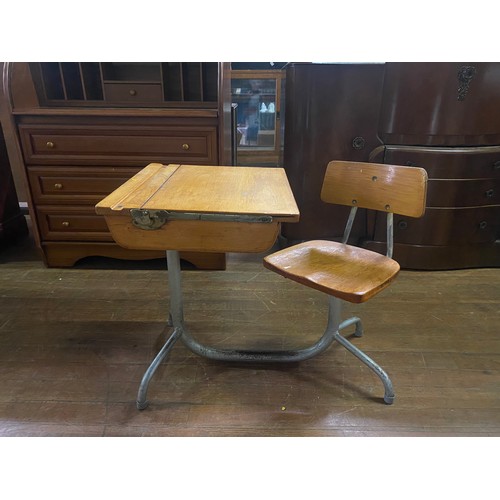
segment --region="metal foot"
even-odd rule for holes
[[[138,401],[136,402],[136,406],[138,410],[142,410],[146,409],[149,405],[149,402],[147,401],[142,402]]]
[[[384,402],[388,405],[392,405],[394,401],[395,397],[394,395],[385,395],[384,398]]]

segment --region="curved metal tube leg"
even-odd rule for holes
[[[342,336],[340,334],[340,330],[355,323],[356,325],[355,336],[360,337],[363,333],[361,321],[358,317],[352,317],[340,323],[338,331],[334,333],[334,338],[338,342],[367,366],[380,378],[385,388],[384,401],[387,404],[393,404],[395,396],[392,383],[386,372],[374,361],[362,351]],[[341,300],[331,296],[329,298],[330,304],[330,308],[334,308],[338,309],[340,314]]]
[[[376,363],[373,360],[343,337],[338,332],[334,335],[336,340],[377,374],[383,383],[385,390],[384,401],[388,404],[392,404],[395,398],[392,383],[386,372]]]
[[[182,288],[179,253],[175,251],[167,251],[168,277],[168,283],[170,295],[170,316],[174,327],[182,329],[181,340],[193,353],[212,360],[239,362],[290,362],[306,360],[324,351],[334,340],[333,334],[337,331],[339,323],[339,316],[330,311],[327,327],[322,337],[314,344],[306,348],[294,350],[265,350],[223,349],[205,345],[199,342],[190,335],[184,324],[183,309]]]
[[[341,322],[341,300],[329,295],[328,324],[322,337],[314,344],[306,348],[295,350],[266,350],[260,351],[229,349],[218,349],[214,347],[204,345],[192,338],[184,325],[181,274],[179,252],[175,251],[167,251],[168,277],[168,283],[170,295],[170,311],[168,324],[174,327],[174,331],[145,373],[141,382],[137,399],[137,408],[141,410],[147,407],[146,395],[149,383],[156,370],[175,343],[180,337],[186,346],[193,352],[209,359],[226,361],[269,362],[289,362],[306,360],[324,351],[335,339],[376,373],[381,379],[385,388],[384,402],[391,404],[394,399],[394,394],[391,381],[383,369],[361,351],[340,335],[340,330],[354,324],[356,325],[355,336],[360,337],[363,332],[361,321],[358,317],[353,317]]]
[[[235,349],[222,349],[204,345],[196,340],[184,329],[182,337],[182,341],[193,353],[212,360],[238,362],[257,362],[255,363],[270,362],[274,363],[281,362],[296,362],[303,361],[319,354],[328,348],[334,340],[335,330],[327,328],[322,337],[314,344],[306,348],[293,350],[265,350]]]
[[[143,376],[138,392],[137,400],[136,404],[138,409],[141,410],[145,409],[148,405],[147,394],[149,383],[156,370],[163,360],[168,354],[175,343],[179,339],[182,334],[182,328],[176,328],[152,362]]]
[[[353,324],[356,324],[356,326],[354,334],[356,337],[362,337],[363,333],[363,329],[361,319],[357,317],[351,317],[341,323],[338,329],[339,330],[343,329]]]
[[[335,340],[338,342],[367,366],[380,378],[384,386],[385,391],[384,398],[384,402],[387,404],[391,404],[394,402],[395,396],[392,383],[388,375],[381,367],[362,351],[348,341],[337,332],[334,335]]]

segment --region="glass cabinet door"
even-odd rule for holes
[[[280,124],[282,72],[271,70],[265,71],[243,70],[233,70],[231,74],[231,81],[232,103],[237,105],[236,109],[237,147],[237,163],[242,165],[261,164],[278,165],[281,142],[281,128]]]

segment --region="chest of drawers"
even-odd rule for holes
[[[384,148],[383,160],[390,164],[417,165],[426,169],[429,177],[425,216],[419,219],[395,217],[394,236],[400,262],[407,267],[411,267],[416,255],[420,255],[428,268],[453,268],[468,267],[476,262],[479,266],[498,265],[500,246],[496,243],[500,236],[500,146],[484,147],[443,148],[388,146]],[[368,247],[381,251],[383,246],[380,242],[385,239],[385,218],[378,216],[375,222],[373,239],[366,243]]]

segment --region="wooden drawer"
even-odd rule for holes
[[[490,179],[481,179],[437,180],[436,179],[428,181],[428,186],[426,207],[475,207],[496,205],[500,205],[500,180]]]
[[[128,83],[106,83],[104,86],[104,92],[105,100],[110,102],[117,103],[137,104],[144,103],[155,103],[162,102],[163,98],[161,84]]]
[[[94,205],[121,185],[140,170],[133,167],[125,168],[97,167],[28,167],[28,175],[33,199],[35,204],[51,204]]]
[[[386,146],[384,162],[388,164],[418,166],[426,169],[429,179],[496,179],[500,181],[500,146],[469,148],[437,148],[394,146]]]
[[[114,242],[110,234],[104,217],[96,215],[94,207],[77,206],[73,207],[49,206],[39,206],[37,209],[37,215],[42,241],[103,241]]]
[[[394,215],[394,243],[418,245],[459,245],[481,243],[491,243],[500,237],[500,206],[494,207],[444,209],[436,208],[428,208],[424,216],[418,219]],[[385,214],[378,214],[375,229],[374,241],[385,241]]]
[[[26,163],[30,165],[93,165],[144,166],[151,162],[172,163],[217,164],[217,130],[215,126],[198,127],[184,126],[137,127],[92,125],[70,126],[19,125],[19,129],[22,147]]]

